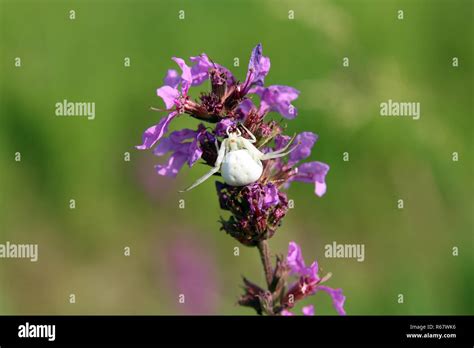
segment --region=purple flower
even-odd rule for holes
[[[181,82],[183,85],[186,92],[190,86],[196,86],[201,84],[209,78],[209,69],[211,69],[213,65],[205,54],[201,54],[203,55],[189,58],[195,64],[191,67],[188,66],[182,58],[173,57],[172,59],[176,62],[182,71],[180,76],[177,71],[173,69],[169,69],[164,79],[164,85],[169,87],[176,88]]]
[[[157,90],[157,95],[162,98],[168,111],[176,105],[176,110],[171,112],[165,117],[160,120],[158,124],[150,127],[144,132],[142,144],[135,147],[142,150],[151,148],[155,143],[159,141],[168,130],[168,127],[171,121],[177,116],[184,111],[184,103],[187,98],[187,92],[192,82],[192,78],[191,69],[186,64],[183,59],[174,57],[172,58],[182,70],[182,75],[178,78],[176,70],[169,69],[164,80],[165,85]],[[179,83],[181,86],[181,91],[178,90]]]
[[[201,55],[190,58],[191,61],[195,63],[191,69],[192,74],[193,78],[193,84],[194,86],[202,84],[205,80],[209,79],[209,71],[212,67],[212,63],[208,58],[206,54],[201,54]]]
[[[342,289],[334,289],[327,286],[321,285],[317,287],[316,291],[324,291],[328,293],[331,297],[332,299],[333,305],[337,312],[341,315],[346,315],[346,313],[344,309],[345,297],[343,294]]]
[[[309,267],[306,267],[302,254],[301,249],[295,242],[290,242],[287,257],[287,263],[289,267],[292,274],[312,275],[314,279],[317,278],[318,269],[318,265],[316,261]],[[319,282],[319,277],[318,280]]]
[[[279,195],[279,191],[274,184],[270,183],[264,186],[257,184],[247,185],[246,189],[248,193],[246,196],[251,212],[257,212],[262,210],[267,209],[280,203]]]
[[[239,120],[245,120],[249,113],[252,109],[255,109],[255,105],[253,103],[251,99],[246,98],[240,103],[237,109],[236,113]]]
[[[227,132],[228,127],[235,127],[237,123],[233,119],[227,118],[225,118],[218,122],[214,130],[214,133],[216,136],[225,137],[227,136],[226,130]]]
[[[286,165],[281,161],[277,161],[277,165],[282,170],[294,167],[294,171],[291,171],[287,179],[287,184],[293,181],[298,181],[308,183],[313,183],[315,186],[315,194],[320,197],[324,195],[326,191],[325,177],[329,170],[329,166],[325,163],[314,161],[301,164],[297,167],[296,166],[300,161],[309,157],[311,153],[311,150],[318,138],[318,136],[311,132],[301,132],[295,139],[296,147],[289,155],[288,161]],[[275,150],[280,149],[286,145],[290,139],[290,137],[280,135],[275,138]]]
[[[275,137],[275,144],[274,149],[275,151],[278,150],[282,149],[285,145],[287,145],[291,138],[290,136],[284,135],[279,135]],[[296,141],[296,138],[295,139]]]
[[[181,78],[178,72],[174,69],[169,69],[164,79],[164,85],[171,86],[169,87],[175,88],[178,86],[181,81]]]
[[[171,58],[176,62],[182,71],[181,78],[182,91],[183,93],[187,92],[187,91],[193,82],[193,76],[191,70],[191,69],[185,62],[182,58],[175,57]]]
[[[297,115],[297,109],[290,103],[298,97],[299,91],[289,86],[273,85],[268,87],[264,87],[258,86],[253,88],[248,92],[259,95],[261,100],[260,105],[259,112],[263,114],[272,111],[280,113],[284,117],[288,119],[294,119]]]
[[[171,58],[176,62],[181,69],[182,73],[178,79],[176,70],[169,70],[164,80],[165,85],[157,89],[157,95],[162,98],[168,110],[175,106],[180,107],[182,102],[179,97],[181,96],[185,97],[189,88],[193,82],[193,76],[191,72],[191,68],[187,65],[183,59],[175,57]],[[181,84],[181,91],[178,90],[178,85]]]
[[[142,144],[135,147],[139,149],[149,149],[157,144],[154,153],[157,157],[168,156],[165,162],[155,166],[158,175],[175,177],[186,162],[191,168],[199,159],[214,168],[188,189],[193,188],[219,171],[215,166],[217,159],[223,159],[221,163],[228,164],[228,151],[246,151],[260,167],[258,176],[246,186],[235,186],[225,183],[215,182],[221,209],[231,212],[227,220],[221,219],[221,229],[246,246],[257,246],[263,256],[268,290],[265,290],[245,279],[245,294],[239,299],[239,304],[252,307],[260,314],[279,315],[293,315],[290,310],[294,307],[293,299],[300,300],[319,291],[325,291],[330,295],[338,312],[344,314],[343,306],[345,298],[340,290],[321,285],[329,277],[319,278],[317,261],[309,266],[305,265],[299,246],[292,242],[286,259],[277,255],[276,267],[269,265],[267,241],[273,236],[289,209],[287,195],[279,190],[293,181],[314,183],[317,196],[322,196],[326,190],[325,178],[330,166],[320,162],[299,163],[311,155],[312,148],[317,140],[317,134],[305,131],[297,136],[289,151],[280,157],[291,138],[282,134],[285,126],[281,121],[264,119],[269,112],[277,112],[287,119],[294,119],[298,112],[292,103],[299,96],[299,91],[291,87],[279,85],[264,86],[264,81],[270,69],[270,59],[262,54],[262,45],[258,44],[252,51],[244,83],[237,82],[229,70],[213,61],[204,53],[190,58],[191,63],[189,67],[182,58],[172,57],[179,69],[169,69],[164,78],[164,85],[157,89],[157,95],[163,99],[168,115],[144,132]],[[202,123],[195,129],[185,129],[174,131],[167,135],[170,122],[180,114],[187,114],[194,118],[207,123],[208,129]],[[191,87],[200,85],[208,79],[210,88],[202,92],[196,100],[187,94]],[[290,273],[299,279],[287,290],[287,279]],[[314,306],[305,306],[302,311],[304,315],[314,315]],[[253,163],[245,159],[239,160],[238,167]],[[222,153],[218,148],[226,140],[233,142],[231,146],[221,147]],[[273,150],[279,150],[285,147],[280,153],[268,155]],[[252,99],[252,94],[259,96]],[[267,155],[263,156],[257,150]]]
[[[318,138],[317,135],[311,132],[303,132],[299,134],[295,139],[295,143],[298,144],[294,150],[289,154],[288,159],[288,164],[291,165],[298,163],[298,162],[307,158],[311,155],[311,150]]]
[[[174,106],[179,105],[178,99],[180,95],[180,93],[177,88],[174,88],[170,86],[164,85],[166,86],[160,87],[157,91],[157,95],[162,98],[167,110],[172,109]]]
[[[342,289],[334,289],[320,284],[326,281],[330,276],[330,274],[322,279],[318,275],[318,265],[315,260],[309,267],[306,266],[302,255],[300,246],[294,242],[290,242],[287,257],[287,263],[290,269],[290,274],[295,275],[299,277],[298,281],[289,289],[285,297],[285,304],[290,308],[294,306],[294,302],[305,298],[319,291],[325,291],[331,296],[333,304],[336,310],[341,315],[346,315],[344,308],[345,297],[342,293]]]
[[[187,162],[190,167],[200,158],[203,152],[200,147],[200,142],[203,138],[211,136],[206,130],[204,126],[201,124],[196,132],[190,129],[185,129],[178,131],[172,132],[169,137],[163,138],[154,151],[155,156],[164,156],[167,152],[172,152],[168,159],[167,163],[154,166],[156,169],[159,175],[175,177],[183,165]]]
[[[162,98],[168,111],[175,107],[174,111],[170,112],[167,116],[161,119],[158,124],[150,127],[144,132],[142,144],[135,147],[141,150],[150,148],[159,141],[168,130],[168,126],[174,118],[188,110],[192,110],[196,107],[194,103],[190,102],[187,93],[190,86],[202,83],[205,79],[203,76],[203,69],[208,69],[203,66],[200,60],[194,57],[197,64],[191,69],[182,58],[173,57],[172,59],[176,62],[181,69],[182,73],[179,77],[177,71],[173,69],[169,69],[164,79],[164,86],[157,89],[157,95]],[[177,89],[180,84],[182,89]]]
[[[264,193],[265,192],[263,205],[264,207],[268,207],[279,204],[280,201],[279,196],[279,192],[276,186],[275,185],[270,183],[269,185],[268,183],[264,189]]]
[[[209,73],[211,69],[216,69],[226,75],[226,83],[230,85],[235,83],[235,79],[231,72],[226,68],[218,64],[213,63],[208,57],[205,53],[198,56],[192,57],[191,56],[190,60],[195,63],[191,69],[191,71],[193,78],[192,86],[196,86],[201,84],[210,77]]]
[[[150,127],[144,132],[143,136],[142,145],[137,145],[136,148],[140,150],[148,149],[152,147],[156,142],[162,138],[164,134],[168,131],[168,126],[172,119],[178,115],[178,111],[173,111],[167,116],[161,119],[158,124]]]
[[[288,182],[297,181],[308,183],[313,183],[315,186],[315,194],[320,197],[324,195],[326,191],[325,177],[329,170],[329,166],[324,163],[315,161],[301,164],[296,168],[295,175],[290,178]],[[288,164],[293,165],[310,156],[311,150],[318,138],[316,134],[309,132],[303,132],[298,135],[295,140],[298,145],[294,151],[289,156]]]
[[[292,181],[298,181],[308,183],[314,183],[315,187],[315,194],[320,197],[324,195],[326,191],[325,177],[329,170],[329,166],[325,163],[314,161],[316,162],[310,162],[304,163],[299,166],[295,175],[289,179]]]

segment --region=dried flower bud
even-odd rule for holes
[[[226,221],[221,218],[222,228],[224,230],[243,244],[249,246],[255,246],[259,241],[271,238],[280,224],[288,209],[288,201],[286,195],[278,190],[276,186],[271,183],[265,184],[257,183],[241,187],[235,187],[220,183],[216,183],[220,204],[222,209],[230,211],[233,215]]]
[[[262,307],[260,298],[262,297],[265,292],[265,290],[261,288],[257,285],[251,282],[244,277],[243,279],[244,283],[244,287],[245,293],[239,299],[238,304],[244,306],[254,308],[258,314],[262,314]]]

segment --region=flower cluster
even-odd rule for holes
[[[299,96],[299,91],[289,86],[277,85],[265,86],[265,79],[270,69],[270,58],[263,56],[261,43],[252,50],[245,80],[240,83],[227,68],[215,63],[205,54],[190,58],[190,66],[181,58],[172,58],[181,71],[169,69],[164,79],[164,85],[156,90],[165,104],[167,115],[144,132],[142,143],[136,147],[142,150],[154,147],[153,153],[159,157],[168,156],[165,162],[154,167],[159,175],[175,177],[186,162],[190,168],[200,159],[213,169],[203,180],[218,172],[217,163],[226,164],[228,151],[247,151],[246,160],[252,160],[254,169],[262,171],[257,180],[246,185],[236,186],[228,182],[215,182],[221,208],[231,213],[228,219],[221,218],[221,228],[244,245],[259,246],[273,236],[288,210],[288,199],[282,189],[286,189],[292,181],[297,181],[314,184],[314,193],[319,197],[326,193],[325,177],[329,169],[328,165],[321,162],[302,162],[310,156],[312,148],[317,140],[317,135],[310,132],[304,132],[291,137],[284,134],[285,125],[266,116],[273,112],[280,114],[284,119],[291,120],[297,116],[297,108],[291,103]],[[273,277],[275,293],[261,292],[259,287],[245,279],[246,293],[240,302],[244,305],[251,305],[260,313],[286,314],[293,307],[290,298],[297,301],[318,290],[328,291],[335,297],[339,292],[331,293],[328,288],[318,285],[323,281],[317,277],[317,268],[296,268],[289,253],[287,260],[279,258]],[[197,124],[197,130],[185,129],[169,132],[169,124],[184,113],[202,122]],[[188,95],[189,88],[200,85],[209,80],[210,90],[203,92],[196,101]],[[300,279],[285,292],[286,278],[299,273]],[[230,139],[230,133],[238,139],[240,146],[232,139],[233,145],[229,148],[226,140]],[[280,296],[280,303],[275,307],[275,296]],[[240,169],[248,164],[239,163]],[[265,157],[265,153],[275,155]]]
[[[333,289],[327,286],[321,284],[328,280],[331,276],[330,273],[321,279],[318,274],[318,264],[315,260],[308,268],[305,264],[300,247],[294,242],[290,242],[287,258],[287,264],[290,270],[290,275],[295,275],[299,278],[294,284],[290,285],[289,289],[282,299],[282,304],[285,309],[284,309],[282,314],[291,315],[288,309],[292,308],[296,302],[316,293],[318,291],[322,291],[326,292],[331,296],[333,304],[337,312],[341,315],[345,315],[344,305],[345,299],[341,289]],[[303,314],[310,314],[308,307],[303,307]]]
[[[241,187],[236,187],[216,182],[221,208],[225,210],[229,210],[232,214],[228,221],[221,218],[222,228],[244,245],[255,246],[259,241],[268,239],[274,234],[282,219],[286,215],[288,208],[288,200],[286,194],[278,190],[277,186],[272,183],[256,183]]]
[[[329,294],[332,300],[333,305],[339,315],[346,315],[344,308],[345,297],[342,293],[342,289],[334,289],[322,284],[331,277],[330,273],[321,279],[318,274],[318,265],[315,260],[309,267],[305,265],[300,246],[294,242],[290,242],[288,252],[286,259],[281,258],[277,258],[277,265],[273,275],[272,281],[267,291],[257,285],[244,278],[244,285],[245,293],[239,300],[240,305],[251,307],[255,309],[257,313],[272,315],[278,314],[286,316],[294,315],[291,311],[298,301],[303,300],[319,291],[325,292]],[[302,311],[304,315],[314,315],[314,305],[303,306]],[[290,277],[295,277],[296,279],[293,283],[287,284]]]

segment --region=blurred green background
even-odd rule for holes
[[[219,209],[213,179],[183,196],[177,192],[203,174],[207,168],[200,165],[183,169],[175,180],[156,175],[153,166],[161,160],[148,151],[135,150],[144,130],[163,115],[149,110],[150,106],[163,107],[156,93],[168,68],[176,68],[171,56],[187,58],[205,52],[215,61],[229,68],[243,81],[251,49],[260,41],[272,65],[266,83],[292,85],[301,91],[298,118],[288,122],[288,133],[310,130],[320,135],[311,158],[328,163],[332,167],[327,177],[328,191],[322,199],[315,196],[311,184],[293,183],[287,194],[296,203],[270,244],[274,253],[286,253],[289,240],[300,243],[307,263],[317,259],[324,272],[334,273],[327,285],[344,289],[347,314],[473,314],[474,304],[472,120],[473,114],[473,1],[461,1],[155,1],[1,1],[0,68],[0,243],[39,243],[39,261],[0,259],[0,314],[253,314],[252,310],[236,306],[242,274],[260,284],[265,283],[257,251],[242,246],[238,258],[233,253],[237,242],[218,229]],[[421,119],[379,117],[379,104],[388,100],[421,102]],[[55,104],[63,100],[96,102],[96,120],[79,117],[55,117]],[[324,258],[324,245],[332,242],[365,244],[365,260]],[[329,297],[320,292],[302,304],[315,304],[317,314],[334,314]],[[174,121],[171,128],[196,127],[197,120],[182,116]],[[179,293],[187,295],[185,305],[177,303]],[[342,67],[343,56],[350,58],[350,67]],[[452,57],[459,57],[459,68],[452,67]],[[76,199],[76,210],[69,209],[69,199]],[[404,210],[397,209],[397,199],[404,199]],[[69,20],[69,10],[76,10],[76,20]],[[14,66],[14,58],[21,57],[21,69]],[[124,57],[131,57],[131,67],[124,67]],[[459,162],[452,162],[452,152],[459,152]],[[76,294],[76,304],[69,304],[69,294]],[[399,9],[404,10],[404,20],[396,19]],[[397,294],[404,294],[404,304],[397,303]],[[185,10],[185,20],[178,20],[179,10]],[[131,256],[124,256],[124,247],[131,247]],[[288,20],[288,11],[294,10],[295,20]],[[178,209],[181,198],[185,198],[185,209]],[[21,162],[15,162],[15,152],[21,152]],[[234,58],[240,58],[240,67],[233,67]],[[459,256],[452,256],[453,247],[459,247]],[[124,161],[124,152],[130,152],[130,162]],[[351,161],[342,161],[347,150]]]

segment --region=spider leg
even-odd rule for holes
[[[287,144],[282,148],[278,150],[269,153],[274,154],[278,154],[283,152],[286,151],[293,142],[296,137],[296,134],[294,134]],[[299,145],[299,143],[295,145],[295,147]],[[293,151],[292,149],[290,152]]]
[[[221,165],[225,155],[226,151],[226,140],[228,139],[224,139],[221,144],[221,146],[218,152],[218,156],[217,158],[214,166],[210,171],[200,178],[193,184],[184,190],[180,190],[179,192],[185,192],[190,190],[194,188],[202,183],[212,176],[214,174],[219,171]]]
[[[252,143],[255,143],[256,141],[256,139],[254,135],[252,135],[254,134],[249,131],[251,130],[249,130],[245,127],[243,123],[240,124],[249,135],[252,138],[248,140]]]
[[[261,160],[264,155],[264,153],[263,153],[252,144],[249,139],[244,138],[240,138],[243,148],[247,149],[254,160]]]
[[[205,181],[214,174],[221,168],[217,167],[213,167],[210,171],[199,179],[193,184],[184,190],[180,190],[179,192],[186,192],[194,188],[199,185]]]
[[[261,160],[267,160],[282,157],[287,155],[293,151],[298,147],[299,143],[297,144],[289,150],[285,152],[283,151],[287,150],[292,141],[294,140],[295,136],[293,136],[290,140],[286,146],[281,149],[276,151],[267,153],[262,156]]]
[[[264,154],[261,160],[267,160],[282,157],[287,155],[293,151],[294,149],[295,151],[296,146],[294,147],[288,151],[283,153],[278,153],[272,152]]]

